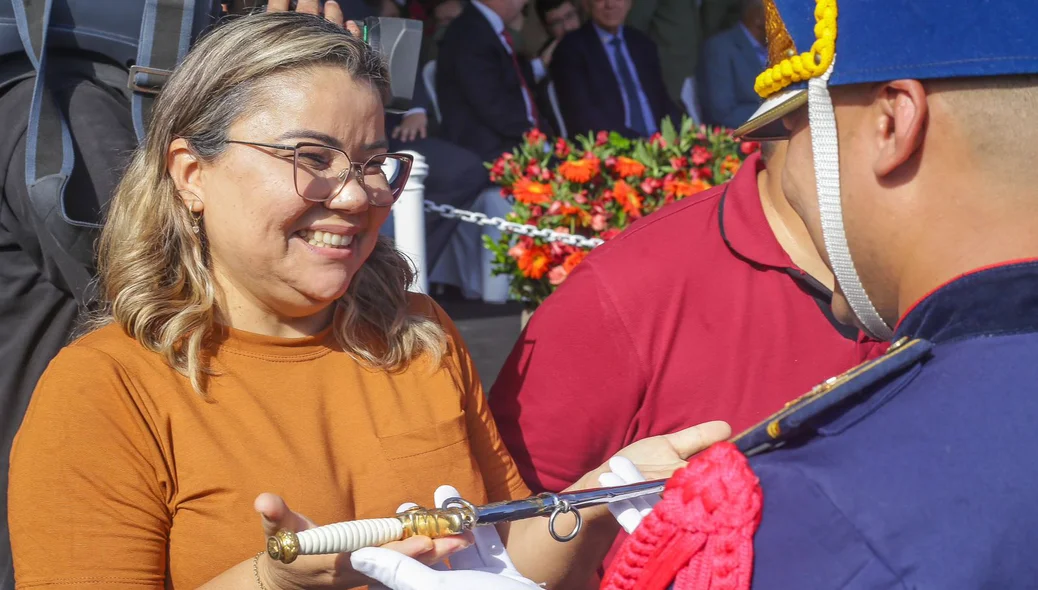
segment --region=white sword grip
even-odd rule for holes
[[[362,548],[379,546],[402,538],[404,533],[401,521],[395,518],[381,518],[335,523],[297,533],[299,555],[329,554],[355,551]]]

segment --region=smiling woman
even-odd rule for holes
[[[428,502],[440,484],[450,484],[475,504],[530,496],[494,425],[472,360],[454,325],[431,299],[406,292],[414,276],[409,265],[378,233],[406,180],[411,158],[387,153],[383,111],[387,72],[381,60],[339,25],[295,12],[246,16],[217,28],[196,46],[173,74],[156,104],[145,142],[138,148],[113,200],[99,249],[101,310],[81,337],[58,353],[39,382],[11,454],[8,509],[17,585],[24,587],[51,585],[80,588],[343,588],[365,584],[346,555],[304,556],[287,565],[263,556],[263,539],[283,528],[296,532],[326,523],[391,515],[406,501]],[[500,532],[520,572],[552,587],[574,587],[594,572],[617,530],[607,510],[584,513],[584,533],[560,548],[551,541],[543,518],[500,526]],[[691,453],[729,433],[716,425],[637,442],[624,451],[649,477],[667,477]],[[414,537],[385,546],[432,564],[467,544],[466,539]],[[601,467],[572,488],[597,487]]]
[[[406,291],[413,277],[409,264],[378,232],[408,178],[410,156],[386,153],[383,103],[389,80],[382,60],[342,28],[313,15],[282,13],[246,16],[219,27],[198,44],[174,73],[157,102],[145,142],[137,150],[112,203],[99,247],[101,310],[81,337],[58,354],[39,383],[12,455],[10,520],[19,586],[61,584],[77,587],[284,587],[362,584],[345,559],[319,557],[281,568],[252,557],[264,547],[256,510],[269,530],[308,527],[302,513],[320,523],[392,514],[402,502],[428,497],[447,479],[475,501],[505,500],[529,495],[488,416],[478,376],[454,325],[430,299]],[[411,539],[397,548],[433,561],[464,542]],[[300,512],[288,511],[283,496]]]

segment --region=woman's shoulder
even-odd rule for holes
[[[453,323],[443,308],[431,297],[425,294],[410,292],[407,295],[407,303],[408,313],[413,316],[419,316],[436,322],[449,331],[454,329]]]
[[[123,330],[120,325],[113,323],[99,327],[79,336],[59,351],[49,364],[41,380],[66,382],[70,380],[77,380],[84,384],[94,383],[117,374],[125,374],[129,372],[128,368],[160,362],[156,356]]]
[[[78,355],[90,351],[116,359],[123,359],[142,354],[147,353],[143,346],[131,336],[125,332],[119,324],[113,322],[89,331],[72,340],[59,354],[67,352]]]
[[[456,326],[445,310],[430,296],[420,293],[409,292],[407,295],[408,313],[414,316],[421,317],[437,323],[442,329],[446,339],[447,349],[447,355],[451,357],[455,356],[459,349],[465,350],[465,344]]]

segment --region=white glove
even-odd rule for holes
[[[607,507],[616,520],[628,534],[633,533],[644,517],[648,515],[661,498],[658,493],[628,500],[624,500],[608,504]],[[645,478],[631,461],[621,456],[615,456],[608,461],[610,471],[602,474],[598,477],[600,485],[608,487],[644,482]]]
[[[443,563],[435,567],[429,567],[411,558],[397,552],[380,548],[363,548],[351,554],[351,563],[356,571],[373,579],[392,590],[483,590],[489,588],[500,590],[529,590],[541,587],[521,576],[510,559],[494,526],[481,526],[473,529],[474,544],[450,557],[450,570]],[[435,491],[435,504],[441,507],[447,498],[461,496],[452,486],[442,486]],[[409,509],[414,504],[404,504],[398,511]]]

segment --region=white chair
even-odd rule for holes
[[[568,138],[568,135],[559,105],[557,96],[553,82],[549,82],[547,90],[549,99],[558,127],[559,135],[564,138]]]
[[[435,83],[436,73],[436,60],[431,60],[422,68],[422,79],[429,97],[433,105],[437,121],[442,123],[442,117],[438,103],[438,99],[436,95]]]
[[[686,111],[692,118],[694,123],[698,125],[702,120],[701,112],[696,92],[694,77],[687,77],[683,83],[680,95]]]

